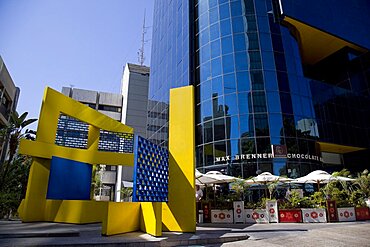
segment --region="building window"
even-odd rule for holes
[[[121,112],[121,108],[116,106],[100,105],[99,105],[98,109],[101,110],[115,112]]]

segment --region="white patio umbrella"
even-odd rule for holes
[[[199,170],[195,170],[195,181],[196,185],[205,185],[219,183],[221,182],[217,179],[213,177],[211,177],[198,171]]]
[[[318,189],[320,189],[320,183],[328,183],[331,181],[353,181],[355,180],[350,178],[339,176],[332,176],[332,175],[325,171],[320,170],[316,170],[304,176],[291,181],[291,183],[315,183],[318,185]]]
[[[264,172],[251,179],[246,180],[246,183],[251,184],[265,184],[275,182],[286,182],[294,180],[292,179],[283,177],[274,175],[269,172]]]
[[[226,183],[235,182],[237,180],[241,180],[241,179],[236,177],[225,175],[218,171],[210,171],[205,174],[206,175],[209,177],[213,178],[217,180],[218,181],[214,183]]]
[[[246,180],[246,183],[249,184],[260,184],[265,185],[265,194],[267,197],[267,185],[268,183],[281,182],[288,182],[294,180],[292,179],[274,175],[269,172],[264,172],[251,179]]]

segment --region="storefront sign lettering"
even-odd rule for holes
[[[255,154],[242,154],[233,156],[229,156],[215,157],[215,162],[222,162],[234,160],[236,161],[239,160],[247,160],[260,159],[264,159],[281,158],[281,156],[277,157],[275,157],[273,153],[259,153]],[[313,160],[323,162],[322,158],[316,155],[304,154],[287,153],[285,158],[292,159],[298,159]]]

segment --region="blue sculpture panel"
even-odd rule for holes
[[[133,195],[133,201],[138,202],[168,202],[168,179],[169,157],[168,150],[150,142],[141,136],[135,136],[134,159],[134,172]]]
[[[50,172],[48,185],[48,189],[46,199],[64,200],[90,200],[90,194],[92,174],[92,166],[89,164],[67,159],[53,156],[51,160]]]

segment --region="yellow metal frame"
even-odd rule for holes
[[[195,232],[195,206],[194,183],[195,158],[194,121],[194,91],[193,86],[171,90],[170,103],[170,117],[169,130],[170,134],[169,149],[170,153],[169,176],[169,203],[157,203],[153,202],[137,203],[98,202],[93,200],[50,200],[46,199],[50,169],[50,159],[54,156],[91,164],[127,165],[132,167],[134,163],[134,155],[130,153],[118,153],[98,151],[100,129],[113,132],[128,133],[133,133],[133,129],[106,116],[48,87],[45,90],[38,126],[36,141],[21,140],[19,149],[20,153],[32,156],[33,160],[30,171],[26,196],[19,207],[18,212],[23,222],[44,221],[59,222],[81,224],[97,222],[102,222],[102,234],[110,235],[140,230],[156,236],[162,236],[162,221],[164,230],[184,232]],[[70,148],[59,146],[55,144],[58,120],[61,113],[89,124],[87,149]]]

